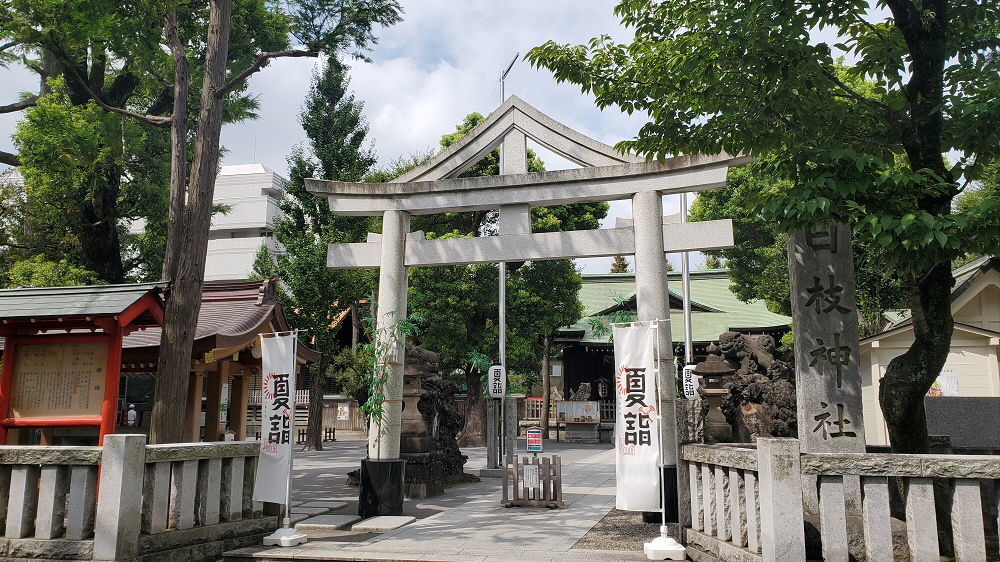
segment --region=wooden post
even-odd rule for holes
[[[246,439],[246,423],[248,412],[249,391],[250,385],[249,375],[234,377],[230,391],[230,427],[235,435],[235,440],[241,441]]]
[[[8,334],[6,338],[2,361],[2,370],[0,370],[0,420],[6,420],[10,415],[10,403],[12,388],[12,382],[14,367],[14,350],[16,346],[15,338],[13,334]],[[0,424],[0,444],[7,445],[8,431],[6,425]]]
[[[101,414],[101,420],[99,434],[99,444],[103,446],[105,435],[114,434],[117,426],[118,400],[119,395],[123,332],[121,327],[116,323],[111,332],[108,344],[108,357],[106,373],[105,391]]]
[[[202,403],[203,379],[203,375],[199,373],[192,373],[190,383],[187,389],[187,428],[186,437],[189,442],[200,442],[200,434]]]
[[[205,441],[209,442],[222,440],[220,436],[221,399],[222,385],[229,377],[231,361],[227,360],[218,362],[218,369],[207,373],[206,378],[205,431]]]

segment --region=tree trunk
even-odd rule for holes
[[[188,101],[190,77],[190,72],[185,49],[179,37],[175,11],[170,11],[165,18],[165,34],[175,66],[173,110],[171,114],[171,178],[167,241],[178,241],[184,224],[184,208],[187,190],[187,169]],[[170,281],[175,279],[178,253],[170,251],[168,244],[162,269],[162,280]]]
[[[323,437],[322,433],[323,427],[323,398],[325,387],[325,356],[321,355],[319,362],[316,367],[311,380],[309,392],[308,420],[305,445],[303,450],[312,450],[323,451],[322,443]]]
[[[124,282],[124,269],[118,232],[118,199],[120,190],[121,170],[116,166],[106,169],[100,168],[94,171],[94,183],[87,190],[91,191],[89,202],[83,208],[83,219],[79,233],[81,248],[81,266],[94,272],[104,281],[111,284],[120,284]]]
[[[540,418],[540,425],[542,432],[543,439],[549,439],[549,413],[551,401],[550,376],[551,367],[550,364],[551,336],[546,335],[543,340],[543,350],[541,379],[543,388],[542,397],[542,406]]]
[[[951,307],[951,289],[954,282],[949,263],[940,263],[922,279],[908,284],[913,323],[914,341],[906,352],[890,361],[885,375],[880,382],[880,404],[888,429],[891,447],[894,453],[927,453],[929,447],[923,399],[945,364],[950,349],[953,326]]]
[[[465,412],[465,425],[458,439],[460,446],[469,447],[481,447],[486,445],[486,415],[481,376],[469,366],[466,371],[467,392]]]
[[[206,48],[206,58],[197,133],[184,226],[179,232],[181,238],[167,241],[167,261],[176,260],[176,275],[172,279],[159,352],[158,369],[158,382],[151,424],[150,439],[152,443],[171,443],[183,440],[183,409],[176,408],[186,397],[193,343],[201,303],[206,255],[219,153],[219,143],[223,113],[223,98],[215,95],[224,85],[229,43],[232,0],[212,0]]]

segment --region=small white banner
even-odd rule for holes
[[[285,504],[293,444],[295,398],[295,358],[296,334],[289,334],[262,338],[262,403],[261,450],[256,471],[253,500]]]
[[[615,428],[616,462],[616,507],[622,510],[651,512],[660,510],[660,489],[661,479],[658,468],[660,441],[658,425],[659,415],[657,408],[655,365],[656,330],[653,325],[614,326],[614,347],[616,374],[616,392],[617,410]]]

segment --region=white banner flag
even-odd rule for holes
[[[658,466],[660,445],[659,428],[659,415],[657,408],[655,365],[656,330],[653,325],[614,326],[614,347],[616,374],[616,398],[617,404],[615,430],[617,491],[616,496],[616,507],[622,510],[651,512],[660,510],[660,491],[661,479]]]
[[[285,504],[292,454],[295,408],[295,358],[296,334],[289,334],[262,338],[262,385],[261,392],[262,402],[261,449],[255,477],[253,500]]]

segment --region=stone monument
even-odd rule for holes
[[[694,372],[701,377],[702,384],[698,391],[708,405],[708,411],[704,421],[704,437],[706,443],[727,443],[732,442],[733,433],[732,428],[722,410],[723,401],[729,396],[729,390],[724,387],[724,383],[736,370],[723,361],[719,354],[719,348],[713,344],[708,347],[706,360],[696,365]]]
[[[826,225],[816,225],[792,234],[788,242],[789,277],[795,339],[794,345],[796,382],[798,437],[802,453],[862,453],[866,451],[863,418],[855,277],[850,228],[842,224],[833,223]],[[842,485],[848,514],[861,514],[860,478],[856,476],[844,476]],[[809,511],[818,511],[818,491],[815,478],[806,478],[803,501]],[[836,486],[841,484],[824,481],[817,485]],[[841,490],[831,490],[832,496]]]

